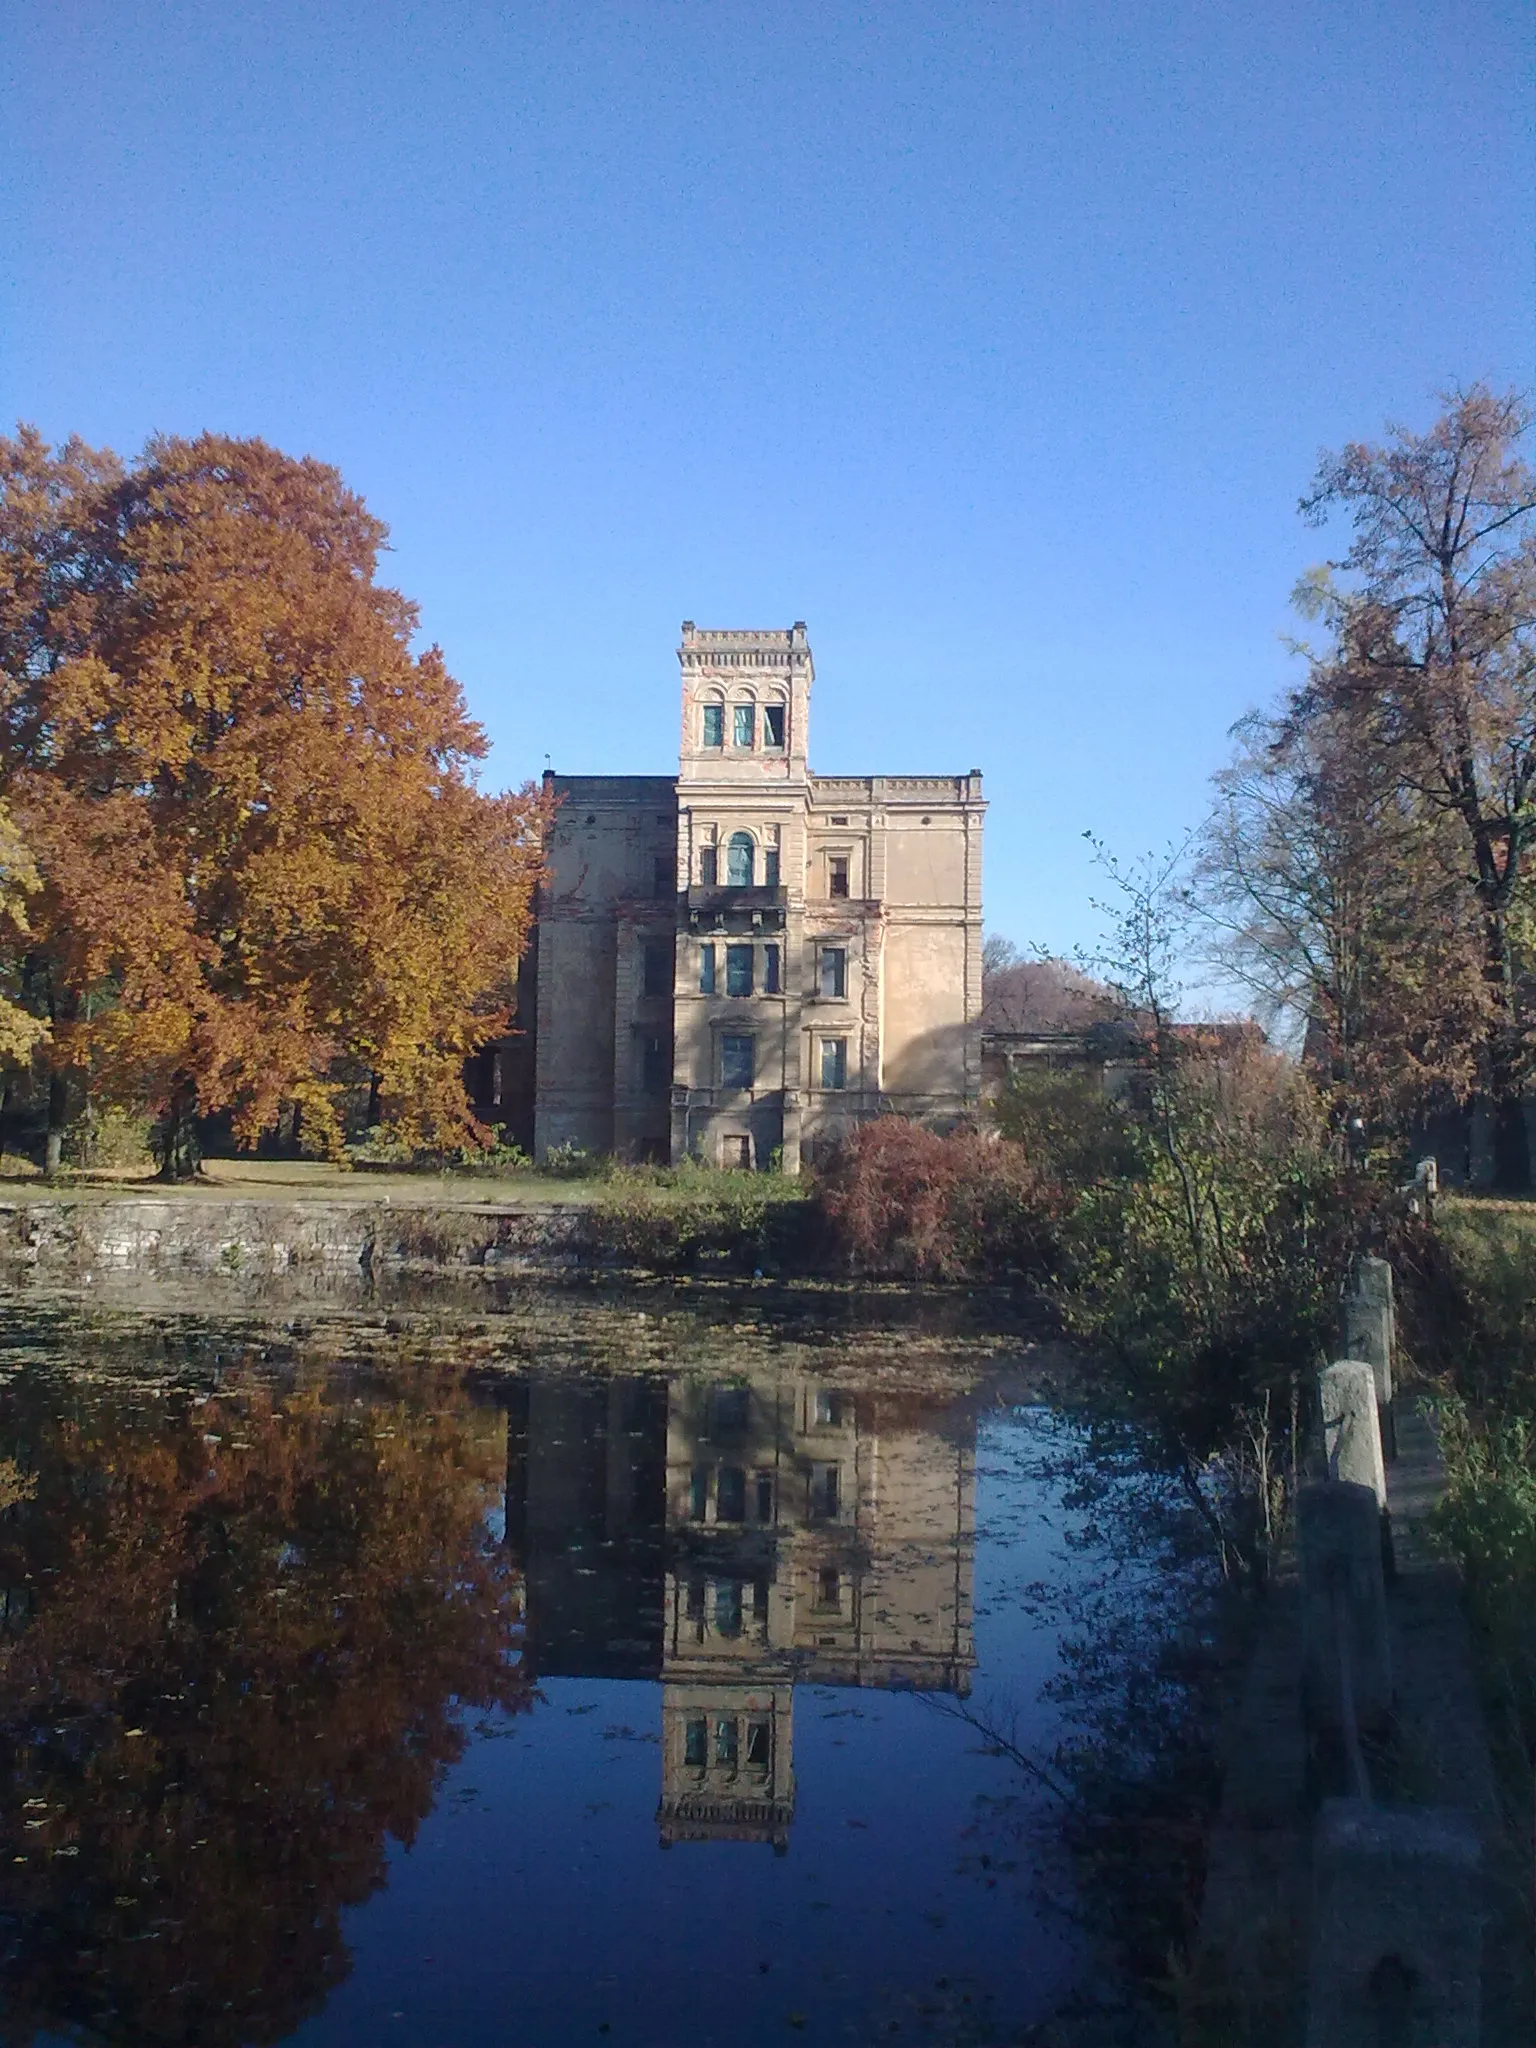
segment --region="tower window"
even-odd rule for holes
[[[839,1514],[840,1502],[840,1468],[835,1464],[817,1464],[812,1467],[810,1507],[814,1518],[824,1520],[836,1520]]]
[[[771,1764],[771,1744],[770,1725],[767,1720],[750,1720],[747,1724],[746,1760],[749,1766],[766,1771]]]
[[[703,706],[702,729],[703,745],[707,748],[722,748],[724,743],[724,706],[719,703],[707,703]]]
[[[781,989],[780,966],[780,946],[774,942],[764,946],[763,993],[770,995],[778,995]]]
[[[820,954],[820,993],[827,998],[842,998],[846,997],[847,973],[847,950],[840,947],[823,947]]]
[[[705,941],[700,943],[699,954],[699,989],[701,994],[710,995],[716,994],[716,947],[713,941]]]
[[[738,1433],[747,1429],[750,1423],[751,1407],[751,1389],[744,1385],[721,1385],[713,1389],[713,1430],[715,1434]]]
[[[685,1725],[684,1763],[688,1768],[705,1769],[708,1763],[708,1723],[705,1717],[689,1718]]]
[[[718,1718],[715,1725],[715,1760],[718,1765],[735,1768],[738,1757],[738,1746],[737,1723],[735,1718]]]
[[[785,713],[783,705],[770,705],[764,707],[764,747],[780,751],[785,745]]]
[[[848,899],[850,894],[849,857],[845,854],[830,854],[827,859],[828,895],[835,899]]]
[[[753,1083],[754,1073],[754,1038],[749,1034],[727,1034],[721,1037],[721,1083],[725,1089],[750,1089]]]
[[[750,749],[754,745],[755,707],[749,703],[734,705],[733,710],[733,742],[736,747]]]
[[[715,1629],[720,1636],[733,1639],[741,1636],[743,1629],[743,1588],[739,1581],[730,1580],[717,1583],[715,1590]],[[736,1761],[733,1753],[730,1762]]]
[[[726,994],[731,997],[750,997],[753,992],[753,947],[749,944],[733,944],[726,947]]]
[[[672,993],[673,975],[673,941],[669,938],[653,937],[645,939],[643,950],[643,995],[649,998],[661,997]]]
[[[843,1038],[828,1038],[821,1041],[821,1059],[820,1084],[823,1089],[839,1090],[847,1087],[847,1040]]]
[[[647,1033],[642,1042],[642,1091],[648,1095],[660,1095],[670,1087],[672,1062],[668,1046],[663,1036]]]
[[[754,841],[749,833],[737,832],[730,837],[727,849],[727,885],[734,888],[752,887],[754,878]]]

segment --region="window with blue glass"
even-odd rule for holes
[[[732,997],[750,997],[753,992],[753,947],[749,944],[733,944],[726,947],[726,993]]]
[[[754,1076],[754,1038],[748,1034],[728,1034],[721,1037],[721,1085],[727,1089],[750,1089]]]
[[[699,989],[702,994],[713,995],[716,991],[716,949],[713,941],[703,941],[699,948]]]
[[[783,705],[769,705],[764,708],[764,747],[772,749],[783,749],[785,741],[785,711]]]
[[[840,947],[822,947],[820,954],[820,994],[827,998],[842,998],[846,996],[847,969],[847,950]]]
[[[754,744],[755,707],[751,704],[737,704],[733,709],[733,739],[735,746],[750,749]]]
[[[844,1089],[847,1084],[847,1041],[843,1038],[829,1038],[821,1040],[821,1061],[820,1084],[823,1089]]]
[[[706,703],[703,707],[703,745],[707,748],[721,748],[724,743],[724,706],[719,703]]]
[[[781,992],[780,969],[780,946],[774,942],[764,946],[763,990],[765,994],[776,995]]]
[[[685,1765],[691,1768],[704,1769],[708,1764],[708,1722],[706,1717],[689,1718],[685,1725]]]
[[[764,884],[769,887],[778,887],[780,879],[780,856],[778,847],[768,847],[764,854]]]
[[[754,879],[754,841],[748,832],[736,832],[729,840],[727,850],[727,885],[731,887],[751,887]]]

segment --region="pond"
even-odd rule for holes
[[[1134,1476],[1083,1489],[1083,1434],[1003,1343],[855,1328],[545,1302],[465,1328],[267,1336],[132,1327],[11,1348],[0,1379],[1,1597],[0,2038],[17,2042],[400,2044],[701,2044],[1150,2040],[1105,1929],[1116,1910],[1081,1843],[1115,1816],[1083,1813],[1084,1757],[1105,1777],[1103,1727],[1124,1717],[1143,1657],[1141,1594],[1168,1578],[1133,1570],[1114,1496],[1145,1485]],[[1083,1740],[1086,1694],[1102,1724]]]

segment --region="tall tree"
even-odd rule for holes
[[[1278,717],[1253,715],[1236,728],[1237,758],[1217,779],[1217,800],[1200,845],[1197,870],[1202,905],[1215,928],[1215,963],[1247,988],[1267,1026],[1304,1037],[1309,1063],[1351,1113],[1392,1129],[1435,1095],[1463,1096],[1472,1086],[1487,1016],[1474,904],[1448,823],[1399,785],[1379,752],[1358,747],[1351,722],[1321,704]]]
[[[174,1177],[194,1168],[196,1114],[229,1109],[241,1139],[254,1139],[288,1102],[304,1110],[312,1137],[335,1144],[339,1091],[357,1073],[378,1074],[404,1128],[462,1137],[473,1131],[459,1075],[465,1053],[502,1023],[530,912],[543,812],[537,791],[488,799],[472,780],[487,743],[436,647],[415,654],[416,608],[375,577],[387,530],[329,466],[221,435],[155,439],[131,465],[73,442],[56,453],[28,429],[0,445],[0,779],[42,872],[29,949],[30,978],[50,1022],[55,1125],[72,1075],[110,1098],[150,1102],[164,1112],[163,1169]]]
[[[1448,394],[1444,413],[1425,434],[1397,426],[1384,445],[1354,444],[1324,459],[1302,510],[1317,521],[1341,514],[1353,530],[1350,548],[1312,588],[1311,603],[1330,627],[1333,640],[1291,708],[1298,721],[1322,714],[1341,721],[1354,748],[1379,757],[1404,797],[1450,827],[1476,911],[1485,1018],[1477,1053],[1477,1083],[1494,1111],[1496,1171],[1505,1184],[1524,1184],[1530,1176],[1522,1097],[1531,1070],[1532,1022],[1521,984],[1519,934],[1536,820],[1536,475],[1517,451],[1533,417],[1524,399],[1477,385]]]

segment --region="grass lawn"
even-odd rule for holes
[[[547,1176],[531,1170],[479,1177],[469,1171],[444,1172],[351,1170],[320,1162],[242,1158],[205,1161],[202,1179],[173,1187],[138,1169],[72,1170],[50,1185],[36,1167],[10,1153],[0,1159],[0,1201],[159,1196],[191,1201],[232,1199],[380,1201],[421,1204],[523,1206],[532,1204],[592,1202],[603,1182]]]
[[[550,1176],[529,1168],[477,1176],[471,1168],[448,1172],[350,1169],[319,1162],[243,1158],[206,1160],[200,1181],[171,1186],[138,1169],[71,1170],[53,1185],[29,1162],[11,1154],[0,1156],[0,1202],[139,1196],[195,1201],[242,1199],[378,1202],[437,1207],[483,1205],[507,1208],[564,1204],[651,1210],[687,1210],[722,1205],[754,1211],[766,1204],[797,1200],[807,1191],[803,1181],[776,1176],[693,1167],[674,1169],[618,1168],[588,1177]]]

